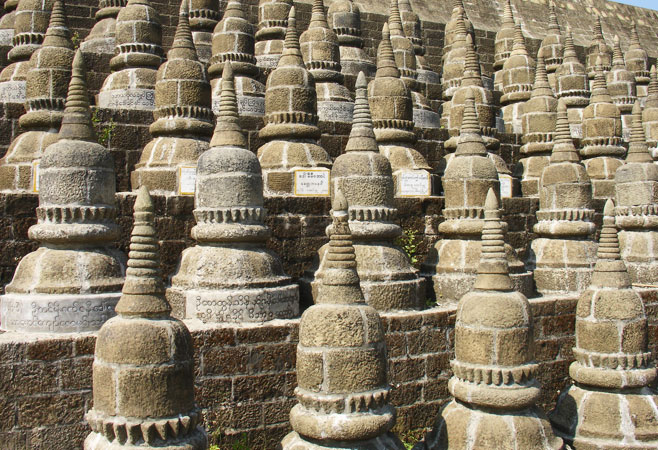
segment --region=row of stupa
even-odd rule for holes
[[[612,51],[604,39],[599,19],[585,65],[578,60],[570,31],[562,34],[554,5],[550,5],[550,27],[535,60],[528,53],[520,23],[515,23],[511,4],[507,0],[500,29],[495,38],[494,79],[483,76],[474,42],[474,31],[460,0],[455,1],[452,18],[446,26],[442,76],[431,70],[423,56],[420,23],[408,0],[392,0],[375,67],[364,52],[359,34],[359,8],[348,0],[334,2],[326,15],[322,0],[315,0],[308,29],[298,37],[290,1],[261,1],[259,32],[247,21],[240,0],[229,1],[221,21],[210,3],[183,1],[180,8],[193,39],[177,36],[164,63],[157,11],[145,0],[133,0],[123,6],[105,5],[98,13],[99,22],[81,45],[83,53],[116,52],[110,63],[112,72],[106,79],[96,99],[97,107],[121,110],[152,109],[154,121],[149,129],[153,138],[145,147],[131,177],[133,190],[145,184],[155,193],[169,195],[194,195],[195,163],[208,147],[215,117],[219,110],[219,88],[225,63],[232,62],[240,115],[264,117],[258,138],[266,142],[257,150],[264,177],[266,196],[329,196],[329,170],[334,161],[318,143],[321,135],[318,121],[352,122],[354,105],[353,93],[344,86],[344,77],[362,72],[372,80],[368,93],[378,145],[393,167],[396,196],[426,196],[444,191],[438,181],[453,155],[462,123],[466,92],[474,92],[479,128],[502,183],[502,196],[538,197],[541,172],[549,163],[559,100],[565,101],[571,133],[591,179],[594,198],[613,198],[614,171],[622,164],[630,140],[631,110],[636,99],[642,100],[645,134],[652,150],[658,148],[658,74],[648,69],[648,54],[642,49],[636,29],[625,59],[618,38]],[[38,166],[42,152],[55,136],[62,118],[65,82],[69,79],[73,48],[62,13],[50,14],[51,32],[43,28],[49,2],[37,7],[27,2],[15,14],[32,18],[27,32],[25,20],[14,21],[14,47],[9,53],[10,64],[0,75],[0,101],[24,104],[26,112],[19,120],[22,132],[15,137],[0,164],[0,192],[37,192]],[[416,147],[417,131],[433,129],[446,128],[451,136],[446,142],[433,141],[446,151],[443,162],[433,169]],[[518,133],[523,141],[520,160],[511,170],[499,154],[501,133]],[[266,87],[258,81],[259,70],[269,72]],[[11,13],[4,15],[0,29],[11,25]],[[496,90],[503,94],[498,105]]]
[[[478,261],[471,289],[458,301],[455,331],[455,356],[449,390],[455,399],[442,409],[433,428],[417,449],[564,448],[565,442],[576,448],[658,448],[658,400],[651,385],[657,374],[647,350],[647,319],[637,283],[637,261],[624,262],[624,243],[657,235],[655,230],[636,228],[655,221],[656,198],[629,206],[642,193],[656,195],[658,168],[652,161],[644,135],[639,102],[635,105],[628,161],[616,173],[617,207],[609,199],[604,210],[604,223],[591,275],[578,294],[575,359],[570,371],[574,384],[562,394],[549,419],[537,405],[540,389],[533,349],[533,318],[528,299],[517,287],[505,239],[505,225],[500,218],[498,173],[486,150],[477,119],[474,91],[468,91],[455,155],[444,172],[447,226],[478,235],[479,249],[466,243]],[[118,315],[102,325],[98,334],[93,369],[93,407],[85,416],[92,430],[85,442],[86,450],[128,447],[206,449],[208,441],[194,397],[194,364],[192,340],[185,323],[171,317],[172,305],[162,279],[153,203],[145,186],[137,194],[128,260],[107,245],[116,236],[113,162],[107,150],[97,143],[91,119],[83,55],[79,50],[73,57],[70,82],[59,132],[41,157],[38,221],[29,234],[44,245],[23,259],[2,303],[2,321],[24,311],[28,296],[30,311],[56,312],[52,317],[31,318],[25,315],[11,325],[65,326],[107,318],[115,310]],[[297,404],[290,412],[291,433],[282,440],[281,449],[404,449],[391,430],[396,420],[387,379],[386,342],[373,295],[379,295],[369,286],[358,239],[375,231],[393,235],[393,179],[389,161],[379,152],[368,99],[365,74],[358,75],[354,119],[347,151],[334,162],[332,223],[312,304],[301,318],[297,359]],[[194,236],[200,244],[183,254],[206,295],[223,275],[209,272],[225,263],[230,274],[242,273],[261,290],[272,280],[281,291],[264,293],[248,306],[251,296],[234,294],[226,304],[262,313],[259,307],[283,304],[295,295],[272,254],[261,248],[268,231],[262,221],[263,179],[257,157],[247,147],[240,125],[232,64],[226,64],[220,88],[220,109],[210,148],[201,155],[198,164]],[[540,225],[556,235],[546,238],[558,247],[538,253],[570,254],[573,233],[592,229],[589,179],[572,142],[565,104],[558,106],[556,141],[548,167],[543,170]],[[582,267],[549,265],[561,280],[582,274]],[[219,300],[198,293],[203,313]],[[190,33],[183,19],[178,36],[189,42]],[[66,297],[78,300],[75,305],[60,304]],[[590,249],[596,248],[594,241],[582,241]],[[393,246],[381,244],[384,253]],[[395,298],[407,299],[399,290]]]
[[[273,184],[294,186],[294,172],[274,171],[271,161],[301,155],[317,161],[327,153],[309,140],[318,131],[301,117],[275,112],[263,131],[273,138],[260,149],[258,157],[248,150],[245,134],[238,123],[239,109],[220,99],[215,127],[208,107],[205,122],[185,116],[194,106],[157,109],[153,128],[167,130],[183,122],[191,128],[201,124],[212,137],[207,148],[185,135],[154,138],[151,155],[173,148],[196,153],[194,165],[195,226],[190,235],[199,244],[184,251],[167,293],[176,316],[211,322],[257,322],[298,316],[299,306],[308,306],[326,269],[326,247],[321,250],[317,266],[308,268],[298,285],[284,273],[279,257],[264,247],[270,232],[265,223],[264,199]],[[394,204],[396,170],[391,158],[394,150],[409,156],[410,148],[381,145],[373,110],[391,111],[386,106],[393,91],[408,92],[394,61],[390,38],[381,42],[377,75],[369,84],[363,72],[357,77],[352,129],[345,153],[324,169],[329,195],[342,188],[351,205],[350,214],[365,299],[380,311],[422,308],[427,296],[443,303],[455,302],[473,287],[480,251],[486,193],[491,187],[500,195],[504,179],[488,150],[477,113],[477,88],[463,87],[464,105],[456,149],[441,178],[445,195],[441,236],[418,272],[394,241],[401,233]],[[112,247],[117,237],[114,173],[109,155],[101,163],[78,154],[52,172],[46,150],[62,136],[53,130],[33,131],[17,138],[45,145],[38,169],[39,221],[27,234],[43,246],[22,259],[0,305],[3,329],[65,332],[97,329],[113,313],[125,272],[125,258]],[[593,200],[596,179],[590,176],[574,145],[565,100],[559,99],[551,137],[551,155],[539,178],[539,207],[531,260],[524,264],[509,245],[506,254],[515,288],[529,297],[537,290],[542,295],[577,295],[589,284],[596,253]],[[640,102],[636,101],[632,114],[631,141],[625,163],[613,167],[605,158],[601,164],[613,173],[605,185],[617,202],[617,221],[622,231],[622,254],[635,285],[652,287],[658,281],[658,167],[649,154]],[[277,105],[290,105],[303,84],[294,81],[313,79],[303,64],[295,26],[295,9],[291,8],[283,54],[268,83]],[[161,69],[162,95],[179,91],[185,80],[167,81],[166,73],[199,73],[185,2],[168,62]],[[72,48],[51,46],[51,42],[68,42],[62,1],[56,1],[44,45],[34,55],[56,50],[73,58]],[[225,81],[238,104],[239,85],[230,60],[224,64],[220,91]],[[302,111],[313,104],[315,90],[305,86],[303,98],[308,99]],[[292,133],[305,133],[306,139],[285,140]],[[538,69],[538,85],[546,82],[546,73]],[[605,83],[599,70],[594,84]],[[152,183],[167,177],[160,170]],[[92,305],[77,311],[77,304]],[[309,186],[319,184],[309,177]],[[42,113],[30,110],[26,115]]]

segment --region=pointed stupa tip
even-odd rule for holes
[[[304,67],[304,65],[300,48],[299,35],[296,26],[296,11],[294,5],[290,9],[288,17],[288,24],[285,36],[283,52],[278,64],[279,66],[290,65],[296,65]]]
[[[580,159],[577,151],[573,143],[567,113],[567,106],[563,99],[559,99],[558,102],[555,133],[553,138],[554,144],[550,158],[550,163],[573,162],[578,162]]]
[[[629,147],[626,159],[626,163],[653,163],[653,159],[649,152],[648,146],[643,125],[642,112],[642,108],[639,99],[635,101],[632,111],[632,121],[630,141]]]
[[[560,28],[559,23],[557,17],[556,5],[552,0],[549,5],[549,30],[551,30],[559,33],[560,32]]]
[[[460,134],[473,133],[480,134],[480,129],[475,104],[475,97],[472,89],[470,87],[466,93],[465,100],[465,104],[464,108],[462,124]]]
[[[61,47],[71,49],[73,49],[70,33],[67,24],[64,1],[62,0],[56,0],[53,6],[50,17],[49,23],[42,46],[47,47]]]
[[[603,213],[603,224],[601,229],[597,254],[597,261],[591,279],[591,286],[598,287],[610,287],[620,289],[626,289],[631,287],[631,281],[625,265],[621,258],[618,234],[618,230],[615,221],[614,203],[611,198],[606,201]]]
[[[595,77],[592,86],[591,92],[590,103],[605,102],[612,102],[607,89],[607,84],[603,66],[602,59],[599,53],[596,58],[595,67]]]
[[[482,86],[481,77],[481,71],[479,61],[471,35],[467,33],[466,38],[466,55],[464,67],[464,78],[474,79],[475,81],[480,80],[476,85]]]
[[[515,25],[515,23],[511,2],[511,0],[507,0],[504,8],[503,15],[503,19],[502,23],[505,24]]]
[[[566,33],[564,49],[563,54],[564,59],[571,58],[578,58],[575,50],[575,45],[573,39],[572,31],[570,27],[571,26],[567,26]]]
[[[520,21],[517,21],[515,25],[515,29],[513,45],[513,49],[512,51],[518,53],[527,54],[527,48],[526,50],[525,40],[522,28]]]
[[[631,36],[629,49],[640,49],[641,47],[641,43],[639,37],[639,33],[637,27],[637,22],[633,21],[633,26],[631,29]]]
[[[463,8],[459,7],[460,9],[460,14],[456,22],[454,41],[465,40],[468,33],[465,20],[465,16]]]
[[[398,0],[391,0],[390,4],[389,15],[389,21],[390,33],[395,36],[404,35],[401,17],[399,9]]]
[[[655,65],[652,65],[650,71],[650,80],[648,88],[648,96],[658,96],[658,73]]]
[[[198,61],[198,57],[196,51],[191,30],[189,23],[189,0],[183,0],[181,3],[178,22],[173,42],[170,50],[168,54],[168,59],[180,58]]]
[[[243,9],[242,5],[241,0],[230,0],[226,8],[224,13],[223,18],[232,17],[241,18],[246,19]]]
[[[473,89],[469,87],[465,96],[465,102],[461,127],[455,154],[457,156],[465,156],[469,155],[486,156],[487,154],[485,145],[481,135],[481,130],[476,112],[475,99]]]
[[[324,7],[324,3],[323,0],[314,0],[312,8],[312,14],[310,22],[308,28],[314,28],[318,27],[323,28],[329,28]]]
[[[373,128],[372,119],[367,94],[367,81],[364,72],[360,71],[355,86],[356,92],[352,126],[347,144],[344,152],[365,151],[369,151],[378,152],[379,150]]]
[[[347,200],[342,191],[342,189],[337,189],[336,193],[332,201],[332,209],[335,215],[342,216],[347,214],[348,208],[348,204]]]
[[[509,268],[505,251],[505,244],[503,228],[500,219],[499,201],[493,188],[490,188],[487,193],[484,211],[484,220],[485,222],[482,233],[482,246],[480,262],[478,266],[477,275],[474,288],[480,290],[511,291],[513,287],[509,273]]]
[[[93,125],[92,127],[90,104],[86,80],[86,68],[83,54],[79,48],[74,57],[72,65],[72,73],[68,91],[64,114],[59,133],[59,139],[66,139],[92,142],[97,143],[97,138]]]
[[[398,78],[400,77],[400,73],[395,61],[392,45],[390,41],[389,23],[384,23],[382,30],[382,39],[379,46],[378,52],[376,78],[385,77],[393,77]]]
[[[159,243],[154,224],[154,206],[147,186],[142,186],[138,191],[134,207],[134,220],[131,235],[125,282],[122,291],[122,295],[115,309],[120,316],[144,317],[167,317],[171,309],[164,296],[165,289],[160,268],[160,262]]]
[[[613,53],[613,59],[612,64],[614,68],[625,68],[625,63],[620,43],[619,35],[615,35],[613,40],[614,44]]]
[[[545,96],[550,96],[554,97],[554,94],[550,86],[547,73],[544,57],[538,51],[537,59],[537,63],[536,67],[534,84],[533,86],[532,97]]]
[[[239,123],[239,118],[237,102],[234,83],[234,76],[231,63],[227,61],[224,66],[221,81],[220,101],[219,112],[217,116],[216,124],[210,144],[210,148],[217,147],[237,147],[247,149],[247,140]]]

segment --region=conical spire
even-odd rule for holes
[[[620,44],[620,40],[618,35],[614,35],[614,42],[612,68],[615,69],[625,69],[625,63],[623,55]]]
[[[526,55],[528,54],[522,29],[520,21],[515,24],[514,44],[512,51],[513,54],[522,55]]]
[[[555,33],[559,34],[561,30],[557,19],[556,4],[552,1],[551,0],[549,7],[550,11],[549,16],[549,30],[553,31]]]
[[[631,36],[630,40],[629,49],[642,49],[641,43],[639,38],[639,34],[637,28],[637,22],[633,21],[633,26],[631,30]]]
[[[379,45],[378,52],[376,78],[385,77],[393,77],[398,78],[400,77],[400,73],[395,61],[393,50],[390,40],[389,23],[384,23],[382,30],[382,39]]]
[[[600,55],[598,55],[596,61],[595,72],[596,74],[593,82],[590,100],[590,104],[597,103],[612,103],[612,99],[607,88],[606,78],[604,72],[602,60]]]
[[[74,57],[72,67],[72,74],[63,118],[59,133],[59,139],[65,139],[78,140],[92,142],[97,142],[96,134],[91,121],[91,116],[90,105],[86,80],[86,68],[83,54],[79,48]]]
[[[481,129],[478,121],[473,90],[469,88],[466,94],[462,123],[459,138],[455,155],[460,156],[473,155],[486,156],[487,154],[485,145],[481,135]]]
[[[172,45],[168,55],[169,60],[176,58],[187,59],[198,61],[198,58],[189,23],[189,0],[183,0],[180,7],[178,24]]]
[[[457,17],[455,32],[455,36],[454,41],[458,41],[466,38],[466,36],[468,33],[465,20],[465,12],[462,6],[458,6],[460,13],[458,19]]]
[[[360,281],[357,273],[356,256],[352,241],[351,233],[348,222],[348,203],[340,188],[336,193],[332,202],[332,215],[333,219],[324,275],[318,289],[316,304],[330,303],[339,304],[357,304],[365,302],[360,286]]]
[[[366,151],[378,152],[378,147],[374,133],[370,109],[367,94],[367,81],[364,72],[360,72],[355,85],[356,91],[355,103],[352,126],[348,142],[347,143],[345,152]]]
[[[597,15],[594,27],[594,34],[593,41],[598,42],[604,43],[605,41],[603,34],[602,27],[601,19],[600,15]]]
[[[288,23],[284,43],[284,48],[278,64],[280,66],[299,66],[304,67],[304,64],[300,48],[298,32],[296,26],[296,11],[294,6],[292,6],[288,16]]]
[[[49,25],[42,45],[45,47],[61,47],[73,49],[73,46],[70,37],[70,32],[67,26],[63,0],[56,0],[51,13]]]
[[[402,21],[399,9],[398,0],[391,0],[390,5],[389,16],[389,20],[390,34],[393,36],[404,36]]]
[[[566,103],[561,98],[558,102],[556,125],[554,136],[554,143],[552,153],[550,159],[550,163],[573,162],[578,162],[580,159],[572,139],[568,119]]]
[[[600,235],[597,253],[597,260],[592,277],[590,288],[595,287],[608,287],[620,289],[631,288],[631,282],[625,264],[621,258],[617,227],[615,223],[614,203],[610,198],[606,202],[603,213],[603,223]]]
[[[509,25],[515,26],[515,21],[512,8],[511,1],[512,0],[506,0],[506,1],[503,13],[502,25],[501,28],[506,24],[511,24]]]
[[[532,97],[549,96],[554,97],[554,94],[550,86],[548,79],[544,57],[538,54],[537,59],[537,63],[534,82],[533,89],[531,96]]]
[[[626,162],[643,163],[649,163],[653,162],[653,158],[650,156],[644,130],[642,119],[642,108],[639,100],[636,100],[632,110],[632,125],[631,130],[630,143],[627,155]]]
[[[316,27],[329,28],[325,12],[323,0],[314,0],[312,8],[312,14],[310,22],[308,28]]]
[[[658,102],[658,73],[655,65],[652,65],[650,71],[650,81],[648,86],[648,90],[647,103],[651,100]],[[645,104],[645,108],[650,105]]]
[[[210,147],[216,147],[229,146],[234,147],[247,148],[247,140],[238,122],[239,117],[234,84],[234,77],[232,67],[230,62],[226,62],[224,68],[221,81],[220,109],[218,114],[214,133],[210,143]]]
[[[564,52],[564,61],[567,62],[575,61],[576,62],[580,62],[576,52],[571,28],[568,26],[567,28],[565,41]]]
[[[482,82],[481,71],[478,55],[477,55],[470,33],[466,37],[466,55],[464,67],[464,71],[462,79],[461,86],[471,85],[474,86],[483,86]]]
[[[158,239],[154,224],[154,206],[147,187],[143,186],[139,189],[134,208],[134,223],[131,235],[129,257],[127,265],[126,278],[122,291],[122,295],[115,309],[117,313],[123,316],[152,317],[168,315],[171,309],[164,296],[165,291],[160,268],[160,260]]]
[[[506,256],[503,230],[500,218],[501,214],[499,207],[499,203],[493,188],[490,188],[487,194],[484,211],[484,225],[482,233],[482,246],[481,257],[477,272],[477,275],[474,287],[477,289],[486,290],[509,291],[512,289],[512,283],[509,274],[509,268]]]

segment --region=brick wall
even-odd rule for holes
[[[296,385],[295,359],[299,319],[274,321],[261,325],[204,325],[196,321],[187,323],[193,336],[196,368],[196,398],[203,411],[211,441],[229,450],[235,442],[246,440],[252,450],[273,448],[289,430],[288,412],[296,402],[293,391]],[[63,336],[28,336],[16,333],[0,333],[0,449],[78,449],[88,432],[83,416],[91,406],[91,368],[95,338],[93,334]],[[455,307],[436,307],[423,311],[382,315],[388,349],[389,381],[393,387],[392,401],[397,408],[396,432],[401,433],[431,427],[441,406],[451,399],[446,385],[451,374],[449,362],[453,355]],[[535,355],[541,366],[538,372],[543,388],[540,404],[547,410],[553,406],[559,391],[568,381],[568,366],[572,360],[571,348],[574,344],[575,299],[543,298],[531,299],[535,332]],[[646,290],[643,294],[651,317],[650,346],[655,355],[658,338],[658,294]]]

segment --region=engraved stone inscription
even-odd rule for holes
[[[323,121],[344,122],[349,123],[353,120],[354,103],[350,102],[324,101],[320,101],[317,104],[318,119]]]
[[[570,133],[573,138],[582,139],[583,136],[582,125],[581,123],[571,123],[569,124],[570,128]]]
[[[7,81],[0,83],[0,102],[7,103],[24,103],[26,98],[26,85],[24,81]]]
[[[413,109],[413,118],[415,123],[415,127],[422,128],[440,128],[440,116],[436,113],[432,111],[423,110],[419,109]]]
[[[98,106],[104,108],[126,109],[145,110],[152,110],[155,106],[155,99],[154,90],[146,89],[121,89],[117,90],[103,91],[98,94]]]
[[[1,30],[0,31],[0,45],[3,46],[12,46],[12,39],[14,34],[14,30],[12,29],[3,29]]]
[[[2,329],[6,330],[30,332],[82,332],[98,330],[104,322],[115,315],[115,306],[119,299],[121,293],[113,294],[59,295],[32,294],[28,295],[8,294],[0,297],[0,315],[2,319]]]
[[[299,295],[295,285],[263,289],[254,289],[235,291],[214,291],[210,292],[198,291],[189,291],[186,295],[186,318],[197,318],[205,323],[212,322],[236,323],[243,322],[261,322],[276,319],[285,319],[297,316],[299,312]]]
[[[294,194],[297,196],[330,196],[329,188],[330,172],[328,169],[315,169],[305,170],[302,169],[294,171]]]
[[[431,192],[430,173],[424,170],[416,170],[414,171],[402,171],[398,176],[398,196],[429,196]]]
[[[265,113],[265,101],[264,97],[247,96],[243,95],[238,95],[237,97],[238,111],[241,116],[263,116]],[[220,97],[218,95],[213,97],[212,102],[213,113],[218,114],[220,109]]]
[[[276,68],[278,64],[279,58],[280,60],[280,55],[259,55],[261,56],[256,56],[257,66],[264,68]]]

